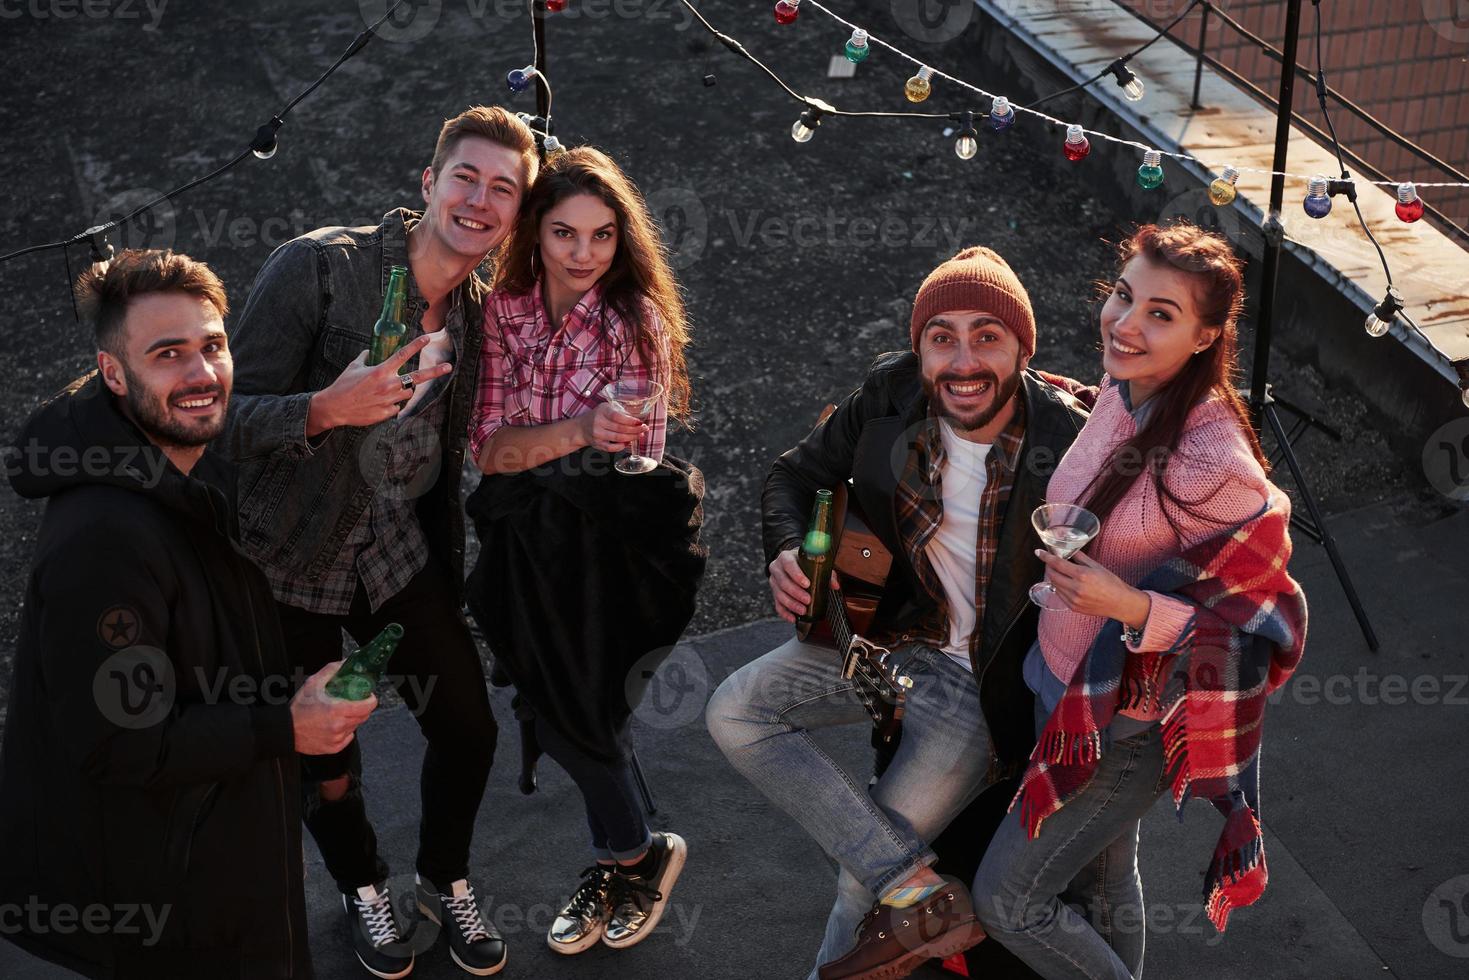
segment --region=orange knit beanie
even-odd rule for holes
[[[964,249],[932,271],[921,286],[916,297],[910,326],[913,349],[917,349],[922,330],[931,318],[946,311],[978,310],[994,314],[1018,337],[1023,353],[1031,357],[1035,352],[1036,332],[1033,310],[1026,290],[1005,260],[992,250],[982,246],[973,246]]]

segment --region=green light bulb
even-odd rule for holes
[[[1161,152],[1154,150],[1145,151],[1143,164],[1139,168],[1137,176],[1137,183],[1145,189],[1151,190],[1161,186],[1164,181],[1164,175],[1161,165]]]

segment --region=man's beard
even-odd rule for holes
[[[1014,371],[1003,379],[988,371],[967,375],[946,373],[931,381],[926,377],[922,377],[922,384],[933,412],[948,421],[958,431],[974,431],[984,428],[997,417],[1016,395],[1021,383],[1021,360],[1017,358]],[[988,381],[991,386],[992,397],[989,406],[968,416],[954,415],[950,410],[946,402],[942,386],[949,383],[971,383]]]
[[[227,415],[228,392],[218,384],[161,394],[149,388],[123,364],[123,370],[127,385],[126,403],[132,420],[149,438],[161,447],[172,448],[194,448],[209,444],[222,433]],[[217,421],[204,420],[183,420],[171,416],[170,402],[176,399],[183,399],[215,395],[220,413]]]

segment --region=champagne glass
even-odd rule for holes
[[[1032,524],[1050,553],[1068,560],[1100,532],[1100,521],[1094,514],[1077,504],[1045,503],[1036,508],[1031,516]],[[1051,583],[1044,580],[1032,586],[1029,592],[1032,602],[1044,609],[1056,611],[1068,608]]]
[[[620,378],[603,389],[602,397],[619,411],[634,418],[645,419],[651,415],[664,393],[663,386],[657,381],[640,378]],[[626,455],[619,453],[613,467],[619,472],[630,475],[648,473],[657,467],[658,459],[641,454],[642,437],[638,436],[630,445]]]

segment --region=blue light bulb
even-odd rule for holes
[[[993,100],[989,119],[992,130],[1001,131],[1008,129],[1015,121],[1015,113],[1007,98],[1002,96],[996,96]]]
[[[1321,219],[1328,215],[1332,209],[1332,201],[1328,193],[1328,180],[1322,176],[1317,176],[1310,179],[1308,183],[1308,192],[1303,204],[1305,212],[1312,218]]]
[[[536,68],[532,64],[525,67],[511,70],[506,77],[507,85],[512,93],[520,93],[526,90],[533,82],[537,74]]]

